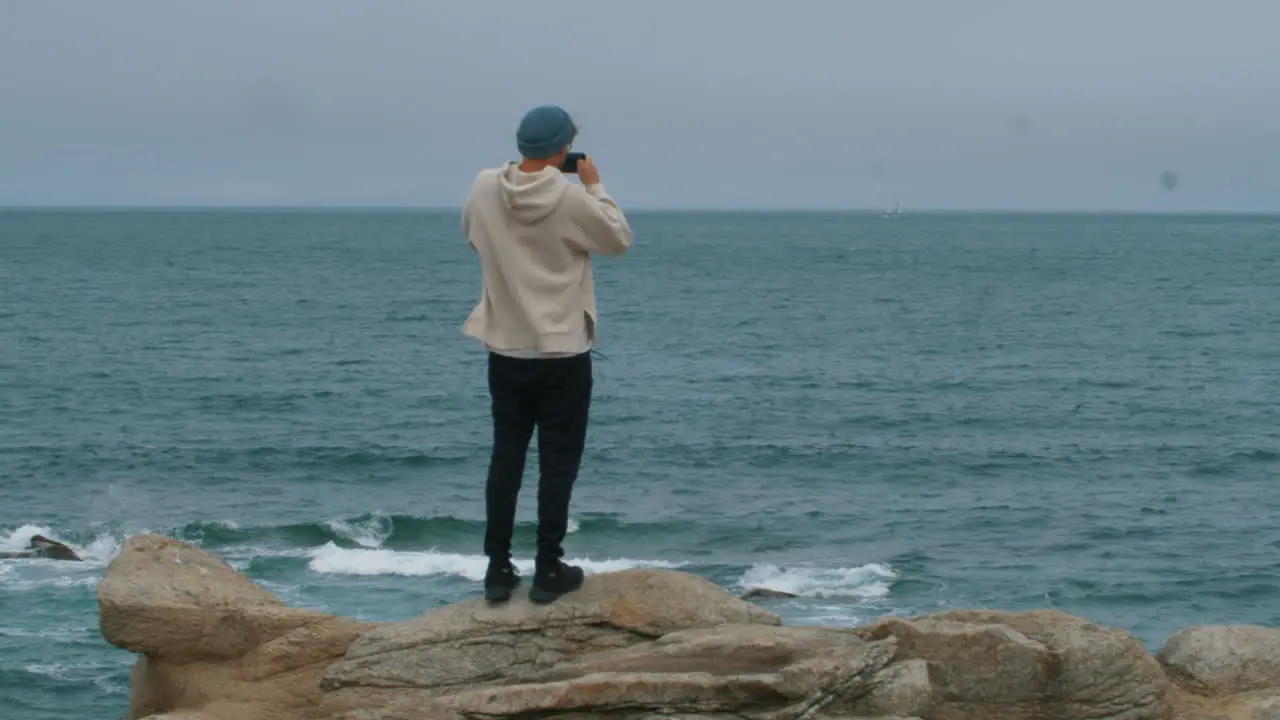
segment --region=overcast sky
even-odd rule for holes
[[[577,146],[595,155],[608,188],[629,207],[882,207],[899,199],[905,208],[1280,210],[1280,3],[1275,0],[579,0],[296,0],[200,2],[0,0],[0,204],[234,204],[458,206],[476,170],[514,158],[514,128],[525,108],[546,102],[566,106],[584,127]],[[1179,173],[1171,192],[1159,180],[1166,169]]]

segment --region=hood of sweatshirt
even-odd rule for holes
[[[550,167],[536,173],[526,173],[520,170],[518,164],[511,163],[497,176],[500,193],[506,206],[515,220],[523,224],[531,224],[542,220],[553,212],[571,185],[558,168]]]

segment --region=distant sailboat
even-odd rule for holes
[[[893,210],[883,212],[881,217],[888,218],[896,218],[901,216],[901,210],[899,201],[895,200],[895,204]]]

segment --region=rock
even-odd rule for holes
[[[128,720],[138,720],[167,712],[173,720],[263,720],[296,717],[320,701],[319,677],[326,667],[345,652],[349,644],[370,625],[317,612],[291,608],[217,558],[189,544],[146,533],[129,538],[109,566],[98,590],[101,633],[110,643],[141,655],[132,672],[133,689]]]
[[[1251,626],[1198,626],[1181,630],[1173,634],[1155,656],[1174,680],[1201,694],[1226,695],[1268,689],[1280,689],[1280,629]]]
[[[739,596],[741,599],[745,600],[775,598],[794,598],[798,597],[796,594],[783,591],[764,588],[754,588]]]
[[[83,560],[69,545],[35,533],[29,540],[28,544],[24,550],[13,552],[0,552],[0,559],[48,559],[64,561],[79,562]]]
[[[741,715],[754,710],[759,718],[790,718],[831,705],[842,705],[868,691],[872,676],[892,660],[896,642],[867,643],[850,634],[816,628],[788,628],[760,625],[725,625],[717,628],[676,632],[648,644],[584,656],[544,672],[522,677],[505,678],[501,687],[475,687],[448,695],[443,704],[465,716],[512,717],[571,711],[625,717],[638,710],[682,713],[715,712]]]
[[[936,702],[930,677],[928,661],[918,658],[911,658],[896,663],[878,673],[872,680],[870,692],[856,702],[854,709],[866,716],[880,716],[901,713],[923,714],[929,711]]]
[[[681,631],[725,626],[780,625],[778,616],[736,598],[712,582],[684,573],[661,570],[633,570],[587,577],[582,589],[544,607],[531,604],[520,594],[504,605],[493,607],[478,599],[444,607],[412,620],[384,625],[363,635],[349,649],[344,659],[331,667],[322,680],[325,690],[333,692],[333,707],[362,706],[388,695],[387,689],[412,689],[414,698],[435,697],[454,692],[460,687],[507,683],[555,668],[563,674],[583,657],[610,650],[624,649]]]
[[[783,627],[777,616],[693,575],[666,570],[637,570],[589,576],[583,588],[547,606],[534,606],[522,595],[496,608],[476,598],[397,623],[361,623],[319,612],[291,608],[217,558],[193,546],[151,534],[129,538],[99,586],[100,626],[107,641],[136,653],[128,720],[588,720],[1117,720],[1280,720],[1280,631],[1261,628],[1192,628],[1179,633],[1154,657],[1130,634],[1055,611],[1011,612],[957,611],[910,618],[888,617],[858,628]]]
[[[1249,712],[1249,720],[1280,720],[1280,696],[1272,696],[1255,699],[1248,702]]]
[[[1013,612],[953,611],[907,620],[889,617],[854,631],[869,642],[895,636],[901,644],[896,662],[918,659],[928,662],[929,691],[937,701],[913,703],[908,694],[894,693],[898,703],[932,706],[928,711],[914,711],[933,720],[1053,718],[1057,720],[1161,720],[1171,717],[1170,684],[1160,667],[1135,637],[1124,631],[1100,627],[1085,620],[1056,611]],[[920,687],[919,674],[910,679],[913,687]]]
[[[79,562],[83,559],[68,545],[39,534],[31,536],[27,548],[34,553],[37,557],[65,561]]]

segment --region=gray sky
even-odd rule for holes
[[[232,204],[457,206],[476,170],[514,157],[514,128],[524,110],[541,102],[565,105],[584,128],[577,147],[596,156],[606,184],[626,207],[882,207],[899,198],[905,208],[1280,210],[1280,3],[1275,0],[772,0],[412,0],[221,0],[217,2],[0,0],[0,204]],[[1171,168],[1181,180],[1172,193],[1161,187],[1160,173]]]

